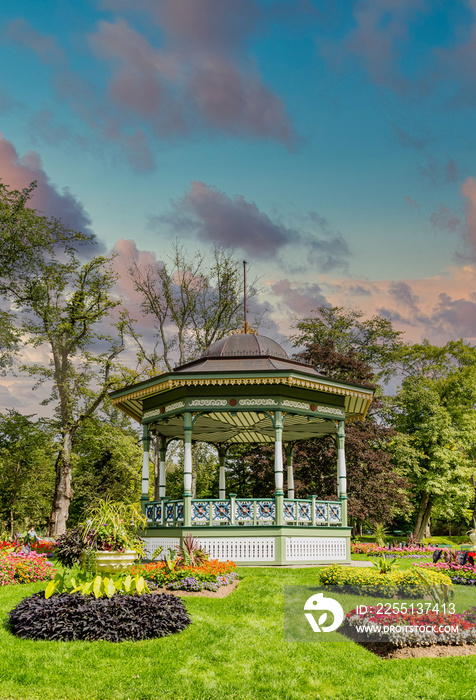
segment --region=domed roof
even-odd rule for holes
[[[289,359],[289,357],[282,347],[275,341],[267,337],[248,333],[244,334],[237,333],[222,339],[214,343],[202,354],[201,358],[220,357],[268,356],[284,359]]]
[[[307,374],[319,376],[315,369],[310,366],[289,358],[284,349],[275,341],[269,338],[249,333],[245,334],[236,333],[214,343],[197,359],[175,368],[173,373],[206,372],[216,373],[221,372],[237,372],[242,373],[264,371],[303,371]]]

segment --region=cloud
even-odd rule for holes
[[[461,190],[462,194],[466,199],[466,239],[473,254],[476,254],[476,179],[472,177],[468,177],[462,185]]]
[[[66,188],[61,192],[52,184],[42,165],[39,155],[32,150],[20,158],[12,143],[6,139],[0,134],[0,172],[2,182],[10,189],[23,189],[36,179],[37,185],[32,198],[32,205],[46,216],[58,218],[71,229],[88,234],[92,234],[91,225],[91,220],[81,202]]]
[[[423,176],[430,180],[433,184],[437,185],[453,183],[458,181],[460,176],[458,164],[453,159],[448,156],[443,162],[439,161],[434,156],[427,154],[427,162],[426,166],[420,166],[419,171]]]
[[[418,135],[420,136],[410,134],[410,133],[397,125],[393,125],[394,134],[398,143],[402,146],[412,149],[416,151],[424,151],[428,145],[429,141],[429,136]]]
[[[460,178],[460,173],[458,164],[453,158],[446,156],[443,158],[438,158],[427,150],[432,140],[428,134],[422,135],[412,134],[398,126],[394,125],[393,129],[396,140],[403,147],[421,154],[425,160],[425,164],[419,166],[418,170],[422,176],[431,182],[436,185],[443,185],[457,182]]]
[[[161,3],[153,14],[164,37],[164,46],[157,47],[123,19],[99,23],[97,32],[89,37],[94,54],[110,65],[112,73],[108,88],[108,97],[119,110],[147,121],[157,136],[164,137],[216,128],[240,136],[277,139],[291,148],[296,138],[282,100],[265,85],[255,67],[247,58],[242,44],[251,27],[250,18],[258,9],[255,3],[230,2],[225,5],[215,0],[207,0],[202,3],[181,0],[173,3]]]
[[[286,308],[287,311],[297,316],[301,317],[309,313],[316,308],[327,303],[327,300],[323,294],[322,288],[317,284],[308,283],[302,284],[297,284],[287,279],[284,279],[270,284],[269,288],[278,299],[278,304],[280,309]]]
[[[5,28],[3,34],[7,41],[18,45],[22,45],[34,51],[43,63],[54,64],[61,62],[65,59],[65,55],[63,51],[59,46],[55,37],[42,35],[38,32],[23,18],[19,18],[9,23]]]
[[[420,212],[420,208],[418,202],[417,202],[412,198],[410,196],[406,195],[405,197],[404,195],[404,200],[409,206],[409,207],[418,212]]]
[[[439,209],[431,214],[430,218],[430,222],[434,228],[447,232],[454,233],[462,233],[463,227],[462,221],[445,205],[440,205]]]
[[[16,20],[8,25],[6,32],[7,39],[35,52],[40,60],[54,66],[53,84],[59,96],[103,142],[118,142],[135,170],[148,172],[155,167],[151,144],[154,138],[169,139],[203,133],[216,135],[219,131],[242,138],[272,139],[292,149],[299,141],[283,101],[264,80],[256,61],[248,56],[248,43],[252,35],[265,26],[266,12],[256,0],[200,0],[164,0],[160,2],[111,0],[102,4],[115,13],[111,21],[101,20],[84,40],[99,64],[95,80],[88,80],[70,68],[66,57],[54,37],[42,35],[24,19]],[[147,32],[143,31],[139,12],[149,13]],[[307,2],[300,2],[298,15],[305,13]],[[46,132],[47,139],[52,129],[50,117]],[[63,128],[59,131],[62,139],[69,137]],[[127,20],[116,13],[129,12]]]
[[[173,212],[169,215],[155,217],[155,223],[167,223],[177,236],[184,231],[193,232],[203,241],[211,242],[221,247],[239,247],[247,254],[261,258],[275,257],[281,247],[298,239],[297,233],[271,220],[267,215],[260,211],[254,202],[248,202],[241,196],[229,197],[216,189],[209,187],[204,182],[192,182],[190,190],[182,200],[173,202]]]
[[[388,87],[398,92],[408,92],[411,83],[416,84],[414,77],[411,81],[406,79],[399,65],[399,61],[409,40],[409,28],[411,24],[418,21],[422,13],[431,10],[431,4],[426,0],[357,0],[353,5],[353,27],[339,43],[323,43],[323,54],[335,64],[341,64],[349,59],[355,61],[356,57],[369,77],[375,84]]]
[[[418,296],[414,294],[410,285],[404,282],[392,282],[389,287],[389,294],[399,303],[411,309],[416,309],[419,300]]]
[[[172,210],[168,213],[151,217],[149,227],[153,230],[159,230],[165,225],[175,237],[195,236],[202,241],[212,243],[222,248],[238,248],[247,256],[263,260],[279,258],[287,269],[300,270],[310,265],[322,270],[345,267],[350,252],[342,235],[333,233],[327,220],[313,212],[308,215],[307,228],[298,229],[285,224],[276,217],[273,219],[259,209],[255,203],[248,201],[241,195],[230,197],[217,189],[198,181],[191,183],[190,189],[182,199],[172,202]]]
[[[367,281],[344,278],[339,279],[322,276],[319,281],[321,292],[329,304],[337,306],[359,307],[368,318],[377,313],[391,320],[395,328],[405,332],[404,341],[409,342],[420,342],[425,338],[436,344],[443,344],[453,339],[462,337],[473,342],[476,340],[476,293],[476,267],[471,264],[448,267],[442,274],[429,278],[395,281],[391,280]],[[369,292],[360,296],[357,305],[354,292],[356,284]]]

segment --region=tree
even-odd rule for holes
[[[112,501],[127,503],[139,502],[141,490],[142,449],[137,432],[121,420],[119,424],[108,416],[95,415],[84,421],[75,435],[72,454],[74,493],[69,510],[68,526],[74,525],[82,520],[91,503],[107,494]]]
[[[449,517],[462,513],[473,499],[473,490],[471,482],[476,446],[476,417],[474,407],[476,400],[476,349],[462,341],[453,341],[440,348],[426,343],[405,348],[408,371],[394,402],[394,426],[402,435],[397,456],[412,483],[417,505],[417,517],[414,528],[414,535],[419,541],[426,534],[432,511],[436,507]]]
[[[128,318],[128,326],[139,348],[138,355],[140,365],[149,367],[149,372],[172,371],[175,364],[183,364],[197,356],[212,344],[238,328],[243,322],[243,290],[240,264],[231,253],[217,248],[213,248],[213,261],[208,266],[203,255],[198,251],[188,256],[176,242],[172,249],[169,263],[161,262],[141,268],[135,263],[129,270],[136,290],[142,297],[141,309],[144,315],[152,318],[155,328],[155,343],[152,349],[146,348],[140,335],[135,329],[134,321]],[[256,293],[252,284],[247,291],[249,298]]]
[[[50,534],[61,534],[65,530],[72,493],[71,482],[72,470],[71,455],[74,436],[84,421],[94,414],[109,390],[113,388],[115,360],[124,347],[120,331],[115,338],[103,332],[111,312],[120,303],[110,295],[115,279],[110,259],[99,256],[82,264],[76,252],[80,244],[94,239],[71,231],[54,219],[47,219],[26,206],[33,188],[11,193],[3,185],[0,191],[2,221],[2,242],[0,258],[0,294],[10,302],[12,309],[18,311],[17,328],[26,343],[49,356],[49,365],[42,363],[24,365],[23,369],[37,379],[37,385],[49,382],[52,391],[46,403],[53,402],[56,421],[60,437],[55,469],[56,473],[54,498],[49,525]]]
[[[408,481],[393,461],[393,450],[396,434],[394,430],[381,424],[370,413],[365,421],[354,421],[346,425],[345,449],[348,479],[348,513],[357,528],[367,521],[390,522],[396,514],[409,511]],[[337,496],[337,452],[334,434],[297,442],[293,448],[294,484],[296,497],[308,497],[314,493],[324,500],[335,500]],[[247,496],[260,497],[268,495],[274,487],[274,446],[253,445],[238,449],[228,461],[231,472],[228,481],[239,493]],[[321,344],[310,342],[306,344],[306,349],[297,356],[299,360],[313,365],[334,379],[373,386],[373,374],[369,366],[359,359],[351,347],[346,356],[334,350],[334,340],[328,339]],[[377,397],[373,411],[377,416],[381,409],[381,402]]]
[[[13,410],[9,410],[6,414],[0,414],[0,518],[4,526],[8,526],[10,538],[17,529],[25,529],[33,522],[37,528],[44,526],[47,521],[54,489],[54,445],[51,431],[45,421],[33,422],[33,415],[25,416]]]
[[[207,264],[204,255],[198,251],[191,255],[185,253],[183,248],[176,242],[172,248],[168,262],[161,262],[141,268],[135,263],[129,270],[136,290],[142,297],[141,309],[145,317],[151,317],[155,327],[155,342],[153,348],[147,348],[132,319],[126,314],[126,324],[138,347],[139,372],[155,375],[163,371],[172,371],[175,364],[183,364],[197,357],[212,344],[238,328],[243,322],[243,288],[240,263],[230,252],[214,247],[211,264]],[[196,496],[197,486],[198,445],[193,446],[192,473],[192,492]],[[154,457],[155,491],[159,490],[157,482],[159,451],[154,441]],[[254,285],[247,287],[247,295],[250,299],[256,293]]]
[[[402,343],[401,338],[402,332],[395,330],[392,326],[391,321],[380,316],[376,315],[369,319],[362,320],[364,314],[360,310],[341,307],[330,307],[322,305],[313,311],[314,315],[306,318],[295,324],[300,333],[292,337],[294,344],[298,346],[313,344],[319,346],[330,346],[342,357],[356,358],[370,367],[375,376],[377,381],[388,381],[397,364]]]

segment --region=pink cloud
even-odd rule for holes
[[[341,279],[321,277],[319,283],[323,293],[330,304],[351,307],[356,306],[362,309],[367,317],[378,313],[392,320],[395,328],[405,332],[404,341],[419,342],[425,337],[435,344],[442,344],[452,339],[461,337],[474,342],[476,338],[476,296],[472,290],[476,289],[476,268],[472,265],[449,267],[440,275],[434,277],[399,281],[383,280],[370,282],[363,280]],[[357,283],[362,289],[367,290],[368,294],[361,294],[357,304],[355,298],[355,287]]]
[[[89,37],[94,54],[110,64],[112,73],[108,89],[111,102],[130,114],[137,115],[148,122],[156,134],[164,136],[204,129],[216,128],[238,135],[278,139],[290,147],[296,139],[282,100],[264,85],[260,76],[245,58],[243,50],[230,53],[231,44],[223,39],[233,34],[237,42],[241,32],[226,24],[225,19],[233,18],[233,8],[214,14],[215,0],[198,4],[183,0],[175,5],[165,4],[161,10],[162,23],[159,28],[165,33],[165,47],[157,48],[123,19],[112,22],[100,22],[97,33]],[[214,39],[208,43],[206,37],[211,31]],[[224,35],[219,34],[223,22]],[[205,23],[206,16],[210,21],[210,27]],[[197,15],[197,22],[191,21]]]
[[[83,206],[70,191],[66,188],[61,192],[51,183],[49,177],[44,170],[39,155],[32,150],[20,158],[12,143],[6,139],[0,134],[0,172],[2,182],[11,189],[23,189],[36,179],[37,185],[32,200],[33,206],[46,216],[60,219],[72,229],[86,233],[91,233],[91,220]]]
[[[468,177],[462,185],[461,191],[463,196],[466,198],[466,234],[468,242],[472,250],[473,254],[476,254],[476,179],[472,177]]]

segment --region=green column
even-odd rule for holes
[[[183,496],[184,504],[184,527],[191,527],[191,521],[192,477],[192,414],[189,412],[185,412],[183,417],[184,423],[184,492]]]
[[[275,460],[274,464],[275,472],[275,504],[276,510],[275,525],[283,525],[283,502],[284,498],[283,481],[283,460],[282,445],[283,423],[282,412],[279,410],[274,412],[275,451]]]
[[[345,422],[343,420],[338,421],[337,438],[337,466],[338,488],[338,495],[341,503],[342,521],[342,526],[347,526],[347,485],[346,472],[345,449]]]
[[[143,509],[149,498],[149,455],[150,437],[148,424],[143,424],[142,442],[143,446],[143,454],[142,477],[142,489],[141,502]]]

